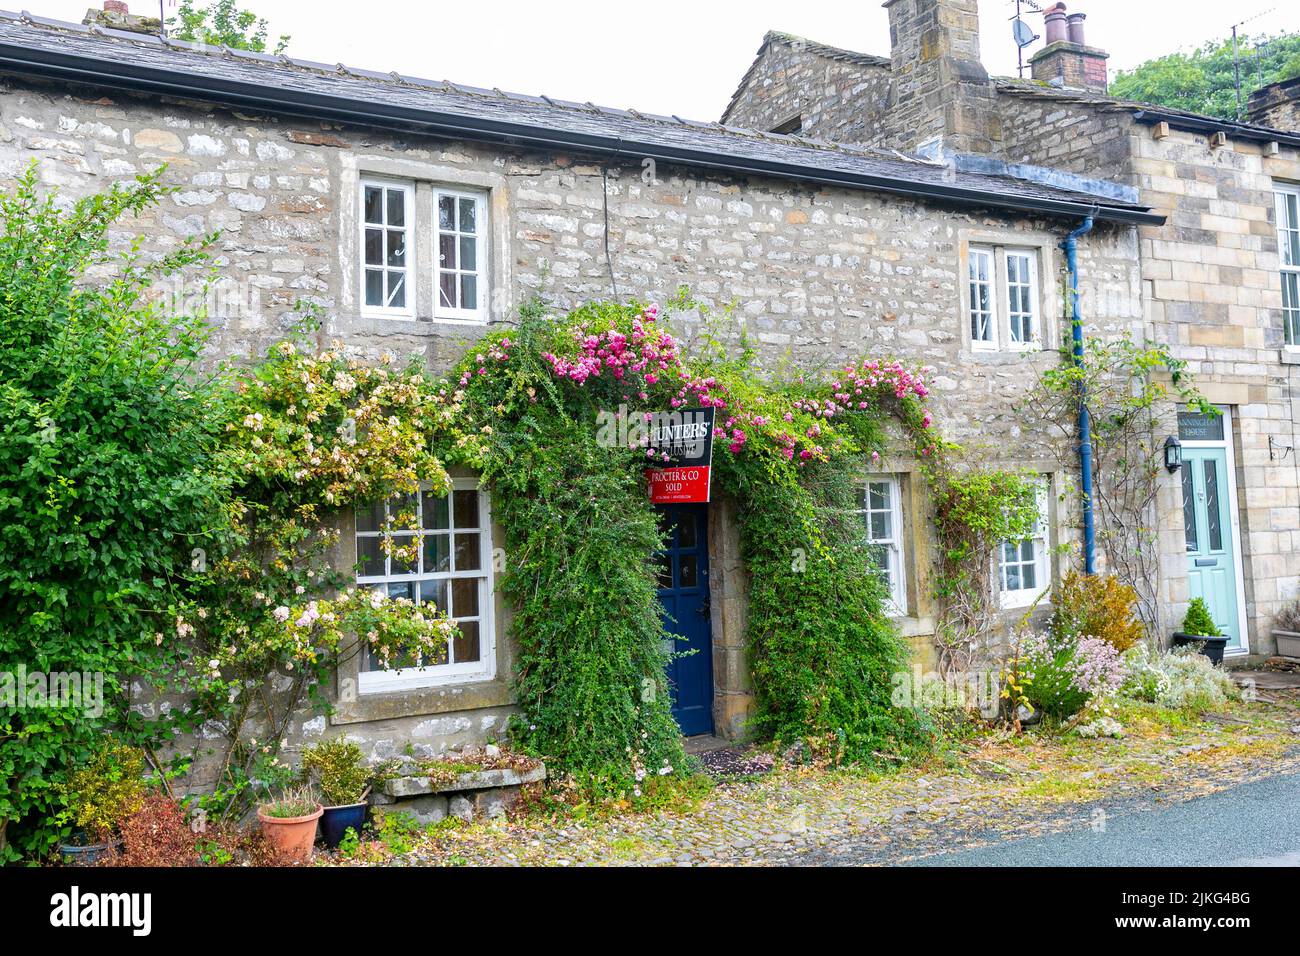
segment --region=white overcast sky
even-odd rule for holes
[[[462,83],[706,120],[718,118],[768,29],[782,30],[828,44],[880,55],[889,54],[888,15],[877,0],[850,3],[843,0],[747,0],[741,4],[700,0],[525,0],[481,0],[465,3],[400,0],[240,0],[269,21],[272,35],[291,34],[290,55]],[[1233,23],[1252,18],[1242,32],[1271,33],[1300,30],[1300,4],[1290,0],[1067,0],[1069,11],[1085,11],[1088,43],[1110,51],[1111,72],[1168,52],[1192,49],[1211,37],[1227,36]],[[992,74],[1014,75],[1017,55],[1009,24],[1016,0],[980,0],[982,61]],[[80,22],[89,0],[24,0],[13,5],[41,15]],[[129,0],[132,13],[158,15],[159,0]],[[1042,34],[1042,16],[1026,9],[1025,20]],[[177,0],[162,0],[169,16],[174,14]]]

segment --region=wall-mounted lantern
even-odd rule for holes
[[[1164,452],[1164,463],[1166,468],[1171,474],[1177,472],[1182,464],[1182,446],[1178,437],[1170,436],[1165,439],[1163,448]]]

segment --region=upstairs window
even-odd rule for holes
[[[1277,188],[1275,199],[1282,295],[1282,320],[1285,344],[1293,347],[1300,346],[1300,187]]]
[[[363,177],[361,181],[360,261],[359,265],[360,301],[363,314],[384,318],[436,320],[463,322],[486,322],[489,316],[488,259],[488,193],[447,188],[422,181],[405,181]]]
[[[439,190],[435,192],[437,245],[436,264],[436,315],[458,319],[477,319],[483,314],[483,269],[482,228],[485,219],[483,195]]]
[[[411,245],[413,201],[413,188],[408,184],[368,181],[363,183],[363,213],[362,236],[363,259],[362,276],[363,302],[367,312],[404,317],[414,316],[408,270],[408,255]]]
[[[1042,344],[1041,297],[1037,250],[973,245],[968,250],[967,271],[967,301],[969,333],[972,348],[979,350],[1025,350],[1039,348]]]

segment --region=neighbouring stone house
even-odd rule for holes
[[[1295,452],[1300,404],[1300,350],[1300,129],[1296,79],[1264,88],[1251,98],[1251,123],[1235,122],[1108,97],[1104,51],[1084,42],[1084,15],[1058,3],[1044,11],[1044,46],[1030,57],[1031,79],[991,78],[980,64],[976,0],[889,0],[891,57],[868,56],[769,32],[722,120],[761,129],[793,129],[832,141],[910,149],[945,162],[955,171],[1014,174],[1022,164],[1095,177],[1134,188],[1139,202],[1165,217],[1138,225],[1142,332],[1189,362],[1202,392],[1226,413],[1212,425],[1184,413],[1170,434],[1180,434],[1188,461],[1164,483],[1157,507],[1161,532],[1158,592],[1167,631],[1175,630],[1191,596],[1205,596],[1219,624],[1232,636],[1229,654],[1271,654],[1271,620],[1280,608],[1300,595],[1300,469]],[[1082,312],[1088,322],[1113,311],[1113,303],[1085,293]]]
[[[325,317],[322,340],[338,338],[357,356],[416,353],[437,373],[534,293],[559,310],[600,296],[665,301],[683,284],[710,306],[727,306],[772,363],[786,356],[817,365],[877,353],[936,367],[932,407],[945,433],[985,459],[1044,475],[1041,527],[1033,540],[1003,553],[996,575],[1008,617],[1018,616],[1047,589],[1077,537],[1077,519],[1062,493],[1071,481],[1013,408],[1066,335],[1057,293],[1062,237],[1090,216],[1096,226],[1078,246],[1082,289],[1108,306],[1094,334],[1143,329],[1153,310],[1152,252],[1170,207],[1154,213],[1132,187],[1099,181],[1053,157],[969,170],[887,148],[763,132],[790,120],[746,105],[769,71],[757,63],[722,126],[320,63],[164,41],[127,17],[88,27],[0,13],[0,177],[9,181],[36,158],[44,182],[77,196],[165,163],[176,192],[133,225],[156,251],[192,234],[220,228],[219,264],[232,295],[214,317],[218,348],[230,355],[258,354],[281,335],[298,299],[317,303]],[[346,516],[338,565],[359,568],[360,583],[414,596],[437,592],[471,638],[449,665],[394,672],[354,664],[337,678],[335,714],[296,721],[294,741],[345,732],[378,756],[430,752],[500,736],[511,707],[509,613],[493,589],[491,495],[463,472],[445,517],[427,533],[458,535],[457,564],[396,575],[375,552],[374,515]],[[752,698],[744,638],[745,577],[727,500],[704,506],[692,555],[712,566],[705,591],[703,731],[743,736]],[[928,656],[935,624],[925,490],[912,462],[901,455],[864,480],[864,515],[885,558],[899,628]],[[1275,239],[1245,228],[1260,259],[1250,267],[1260,319],[1248,347],[1271,356],[1266,385],[1230,364],[1202,368],[1211,384],[1221,374],[1242,414],[1287,388],[1267,310],[1277,295]],[[806,44],[797,55],[832,79],[834,101],[806,110],[829,125],[802,133],[834,139],[832,127],[859,130],[842,100],[867,91],[883,105],[897,95],[881,61]],[[761,58],[795,55],[789,40],[770,36]],[[1262,439],[1264,414],[1253,414],[1233,435]],[[1295,491],[1293,465],[1290,479],[1267,477],[1275,496]],[[699,316],[668,317],[687,336],[699,331]],[[1000,87],[979,96],[1000,104],[1018,102]],[[1151,129],[1122,111],[1115,119],[1147,135]],[[916,0],[920,8],[948,9],[950,0]],[[853,70],[873,71],[859,88]],[[964,66],[954,83],[973,85]],[[1255,456],[1244,467],[1268,470]]]

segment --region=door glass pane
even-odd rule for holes
[[[694,515],[684,514],[683,519],[679,524],[678,539],[678,547],[685,549],[696,548],[697,540],[696,523]]]
[[[472,199],[461,199],[459,205],[460,216],[459,221],[460,231],[467,233],[474,233],[476,230],[476,214],[477,202]]]
[[[476,239],[473,237],[462,237],[459,242],[460,268],[469,271],[473,271],[477,269],[476,260]]]
[[[671,559],[668,553],[661,552],[656,555],[656,571],[658,582],[659,589],[670,590],[673,586]]]
[[[1224,414],[1210,415],[1203,414],[1196,412],[1182,411],[1177,414],[1179,436],[1180,440],[1224,441]]]
[[[1186,549],[1189,553],[1199,550],[1198,532],[1196,523],[1194,481],[1192,465],[1191,461],[1184,461],[1181,467],[1181,472]]]
[[[461,277],[461,303],[460,307],[466,309],[477,309],[477,276],[469,274],[463,274]]]
[[[698,559],[696,555],[690,554],[679,555],[679,587],[686,588],[698,586]]]
[[[446,196],[440,196],[438,201],[439,217],[439,228],[445,230],[454,230],[455,215],[454,210],[455,201],[454,197]]]
[[[383,230],[375,228],[367,228],[365,232],[365,263],[377,265],[382,263],[381,248],[382,244]]]
[[[441,274],[439,282],[440,290],[440,302],[443,307],[452,308],[457,307],[456,294],[456,277],[455,273],[445,272]]]
[[[1216,551],[1222,550],[1222,532],[1220,510],[1220,495],[1218,483],[1217,462],[1207,458],[1203,463],[1204,467],[1205,489],[1207,513],[1207,532],[1210,551]]]

